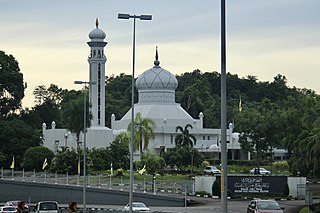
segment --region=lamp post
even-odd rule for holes
[[[67,147],[68,133],[65,133],[64,138],[65,136],[65,147]]]
[[[227,115],[227,109],[226,111],[227,106],[226,89],[226,0],[221,0],[221,166],[222,164],[221,173],[221,199],[222,213],[227,213],[227,193],[228,189],[227,178],[227,155],[226,150],[227,152],[226,137]]]
[[[134,84],[135,64],[135,31],[136,19],[145,20],[152,20],[152,15],[134,15],[118,13],[118,19],[128,19],[132,18],[133,20],[133,50],[132,69],[132,88],[131,107],[131,132],[130,151],[130,182],[129,201],[130,206],[129,208],[129,212],[132,213],[133,192],[133,181],[134,177],[133,172],[133,150],[134,130]]]
[[[86,125],[87,127],[86,119],[86,93],[84,90],[84,113],[83,117],[84,121],[83,138],[83,146],[84,150],[83,161],[83,212],[85,213],[86,211]],[[83,81],[74,81],[74,84],[84,84],[86,89],[87,84],[88,85],[92,85],[96,84],[96,82],[90,81],[89,82]]]

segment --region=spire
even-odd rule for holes
[[[96,28],[98,28],[99,24],[98,18],[96,18]]]
[[[155,58],[156,60],[154,62],[155,67],[159,67],[160,62],[158,60],[158,48],[156,45],[156,53]]]

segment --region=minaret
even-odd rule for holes
[[[104,54],[104,47],[106,46],[107,42],[104,41],[106,35],[104,31],[98,28],[99,24],[98,19],[96,19],[96,28],[92,30],[89,34],[91,41],[87,42],[91,49],[90,54],[88,58],[89,68],[89,76],[90,82],[95,82],[95,84],[90,84],[89,89],[89,98],[91,105],[91,112],[93,117],[91,123],[91,127],[105,127],[105,64],[107,59]]]

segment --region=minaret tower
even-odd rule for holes
[[[89,90],[89,98],[91,105],[91,112],[93,117],[91,123],[91,127],[105,127],[105,69],[106,57],[104,54],[104,47],[108,44],[104,40],[106,37],[106,33],[102,30],[98,28],[99,24],[98,19],[96,19],[96,28],[92,30],[89,34],[90,41],[86,43],[91,47],[90,54],[88,58],[89,68],[89,76],[90,82],[95,82],[95,84],[90,83]]]

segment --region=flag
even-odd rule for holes
[[[110,175],[113,176],[113,164],[111,162],[110,168],[111,166],[110,171]]]
[[[47,159],[46,157],[43,163],[42,170],[45,170],[46,166],[47,168],[48,162],[47,164]]]
[[[144,165],[144,167],[138,172],[141,176],[146,170],[146,165]]]
[[[239,106],[239,112],[243,111],[242,110],[242,102],[241,97],[240,95]]]
[[[80,166],[80,158],[78,161],[78,174],[79,176],[81,171]]]
[[[14,155],[12,161],[10,168],[13,169],[14,169],[15,165],[15,162]]]

